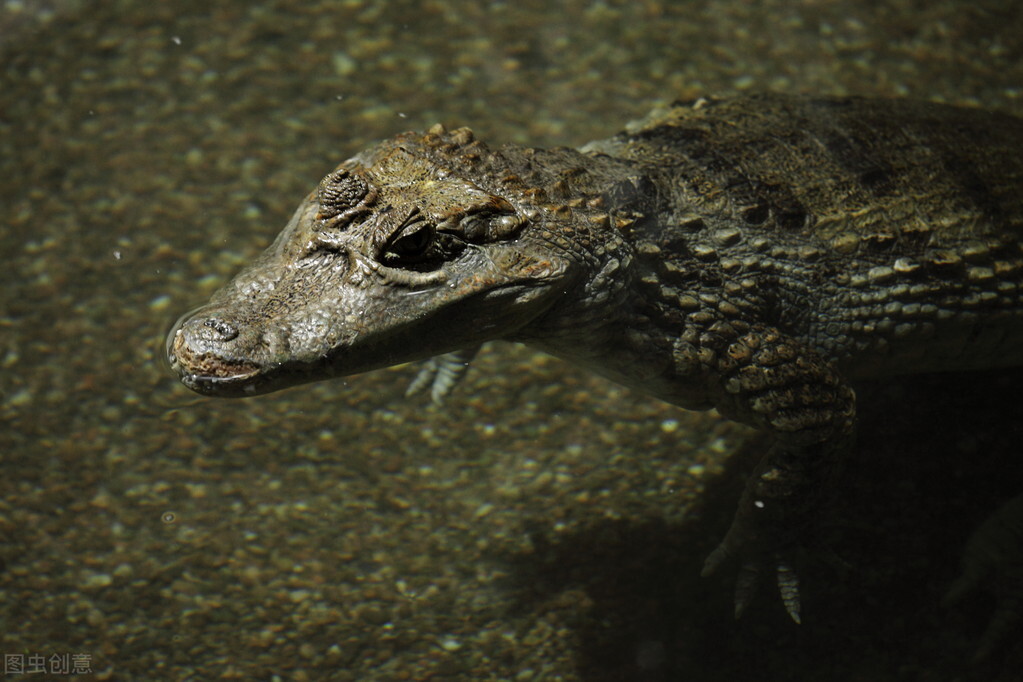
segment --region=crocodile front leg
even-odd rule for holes
[[[851,446],[855,416],[855,393],[832,366],[807,345],[770,328],[754,328],[732,341],[722,353],[715,354],[717,370],[724,379],[718,409],[726,416],[772,432],[777,439],[749,479],[732,526],[723,541],[706,559],[703,575],[712,574],[727,558],[735,556],[743,563],[736,591],[736,616],[740,615],[750,600],[763,565],[770,560],[776,567],[781,595],[790,616],[800,623],[798,580],[783,554],[795,542],[816,506],[830,474]]]

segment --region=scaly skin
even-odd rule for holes
[[[687,409],[709,409],[773,433],[776,439],[749,482],[730,532],[707,560],[706,573],[734,555],[744,564],[736,605],[742,610],[763,560],[777,563],[782,596],[792,617],[799,620],[798,583],[783,557],[813,510],[827,477],[850,446],[856,419],[851,379],[1023,364],[1023,250],[1023,120],[995,113],[896,100],[760,96],[674,105],[614,137],[576,150],[486,146],[465,129],[405,134],[380,143],[339,166],[308,196],[274,244],[205,306],[182,319],[167,339],[169,359],[187,387],[214,396],[243,396],[477,347],[492,338],[525,342]]]

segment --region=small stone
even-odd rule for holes
[[[88,575],[82,583],[82,587],[85,589],[98,589],[106,587],[113,583],[113,578],[111,575],[104,573],[93,573]]]
[[[462,647],[462,643],[457,639],[453,637],[446,637],[441,639],[439,643],[442,649],[449,652],[453,652],[458,650]]]

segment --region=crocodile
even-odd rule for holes
[[[736,615],[747,607],[759,574],[775,571],[783,603],[794,621],[800,621],[799,580],[789,558],[853,442],[857,412],[852,382],[911,373],[1023,365],[1023,119],[1002,113],[912,100],[761,95],[673,103],[611,137],[575,149],[487,145],[466,128],[409,132],[376,144],[339,165],[308,195],[270,247],[200,308],[181,318],[169,334],[165,352],[184,385],[210,396],[240,397],[411,361],[468,357],[479,344],[495,339],[525,343],[685,409],[717,408],[721,415],[768,432],[774,437],[748,481],[730,529],[703,565],[707,575],[728,561],[737,565]],[[448,361],[439,388],[441,392],[457,373]]]

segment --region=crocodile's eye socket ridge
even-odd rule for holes
[[[333,218],[356,208],[364,201],[372,198],[369,186],[364,180],[346,169],[341,169],[328,174],[321,182],[317,191],[317,200],[319,204],[319,213],[318,217],[322,220]]]

